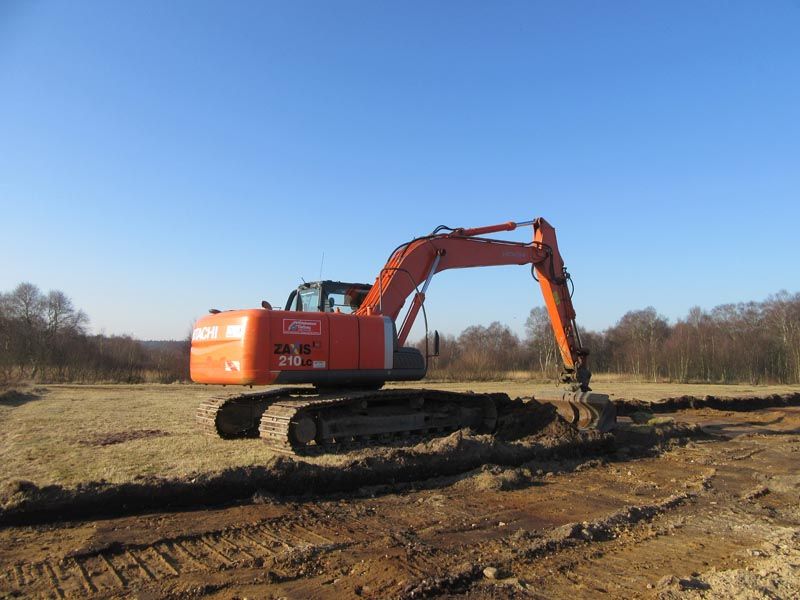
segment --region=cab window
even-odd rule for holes
[[[320,290],[317,288],[310,288],[308,289],[300,290],[298,296],[298,310],[302,311],[311,312],[319,311],[319,302]]]
[[[338,310],[342,313],[348,314],[354,312],[354,308],[347,302],[344,293],[332,292],[327,295],[327,301],[325,307],[326,312],[334,311]]]

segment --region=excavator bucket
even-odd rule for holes
[[[590,429],[605,432],[612,430],[616,425],[616,407],[606,394],[576,391],[578,392],[563,392],[561,396],[551,397],[537,397],[536,400],[553,404],[556,408],[558,413],[566,420],[580,429]]]

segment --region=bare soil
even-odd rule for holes
[[[87,439],[79,440],[79,444],[85,446],[92,446],[99,447],[112,445],[140,439],[144,439],[169,435],[169,433],[156,429],[139,429],[96,435]]]
[[[510,406],[497,436],[474,436],[465,431],[414,446],[372,449],[312,462],[277,456],[260,466],[241,466],[193,477],[153,477],[122,483],[42,484],[5,480],[0,532],[0,597],[189,598],[408,598],[469,596],[475,598],[693,597],[786,598],[800,596],[800,413],[796,396],[733,400],[698,397],[652,405],[620,403],[622,416],[619,431],[606,435],[577,433],[544,406],[531,402]],[[111,445],[113,449],[149,439]]]

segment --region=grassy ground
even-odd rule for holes
[[[194,427],[194,411],[201,400],[225,390],[193,385],[50,385],[25,389],[23,394],[0,396],[0,486],[14,480],[29,480],[40,486],[53,483],[70,486],[89,481],[126,482],[149,476],[185,477],[235,466],[263,464],[274,456],[259,440],[224,441],[200,434]],[[688,385],[630,383],[599,380],[594,386],[595,391],[621,398],[651,400],[680,395],[761,395],[798,391],[799,386]],[[552,384],[515,382],[425,383],[429,387],[454,390],[503,391],[513,397],[545,394],[554,390]]]

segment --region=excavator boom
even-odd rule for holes
[[[538,279],[564,366],[563,380],[567,383],[575,383],[583,391],[589,391],[588,385],[590,376],[587,363],[588,351],[581,346],[568,282],[570,278],[559,251],[554,228],[543,218],[525,222],[509,222],[496,225],[469,229],[449,229],[445,234],[437,231],[428,236],[417,238],[397,248],[386,263],[357,313],[365,315],[388,315],[396,322],[408,297],[413,294],[412,302],[402,324],[398,338],[400,345],[404,344],[420,308],[425,300],[425,293],[433,275],[444,270],[488,266],[531,264]],[[513,230],[524,226],[533,226],[533,240],[528,243],[507,241],[478,237],[485,234]]]

